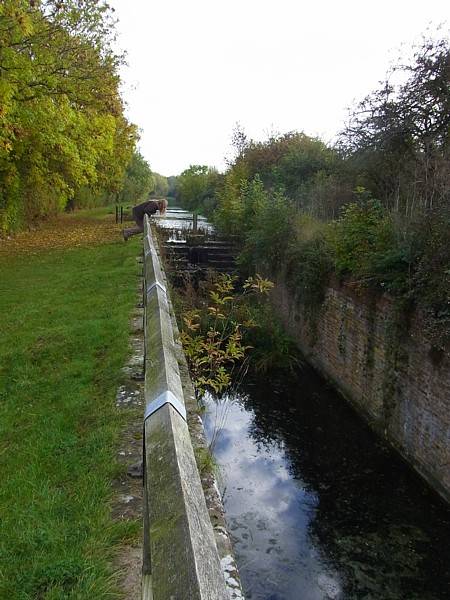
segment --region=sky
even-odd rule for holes
[[[344,124],[349,107],[375,89],[392,63],[403,53],[409,54],[412,46],[428,28],[435,32],[438,25],[444,23],[442,34],[449,34],[450,4],[449,0],[334,0],[109,0],[118,20],[118,45],[127,55],[127,66],[122,69],[123,86],[122,94],[127,105],[127,117],[140,128],[139,149],[154,171],[167,176],[179,174],[191,164],[204,164],[224,170],[226,157],[232,156],[231,135],[237,122],[251,139],[263,139],[272,134],[297,130],[331,143]]]

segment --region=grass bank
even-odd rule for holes
[[[97,599],[118,597],[110,561],[118,545],[136,532],[136,523],[115,523],[110,516],[111,481],[117,471],[115,442],[123,420],[115,406],[115,394],[128,351],[129,315],[136,298],[138,239],[124,244],[107,210],[69,217],[3,244],[0,253],[0,516],[0,599]]]

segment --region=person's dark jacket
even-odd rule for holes
[[[137,224],[142,225],[145,213],[149,216],[155,214],[159,210],[158,203],[153,200],[148,200],[134,207],[132,212],[135,220]]]

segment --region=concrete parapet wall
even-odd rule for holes
[[[305,310],[295,299],[283,276],[279,276],[271,299],[289,332],[307,358],[359,411],[446,500],[450,502],[450,356],[443,353],[436,359],[429,344],[423,334],[420,314],[413,315],[408,332],[399,340],[391,336],[394,306],[387,295],[376,297],[368,293],[358,293],[348,285],[330,284],[326,291],[325,300],[316,319],[309,319]]]
[[[144,600],[225,600],[229,598],[223,575],[186,421],[183,395],[163,271],[153,241],[148,219],[146,217],[144,235],[145,357],[145,393],[146,409],[144,429],[144,482],[146,499],[144,509]]]

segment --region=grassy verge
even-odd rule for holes
[[[85,223],[88,245],[83,247],[83,237],[77,224],[76,245],[50,251],[46,249],[24,254],[0,252],[0,516],[0,598],[17,599],[97,599],[117,597],[110,562],[116,546],[136,530],[135,523],[114,523],[110,517],[111,480],[116,472],[115,443],[122,419],[115,406],[115,393],[128,351],[129,315],[135,300],[138,239],[124,245],[117,232],[95,246],[91,225]]]

